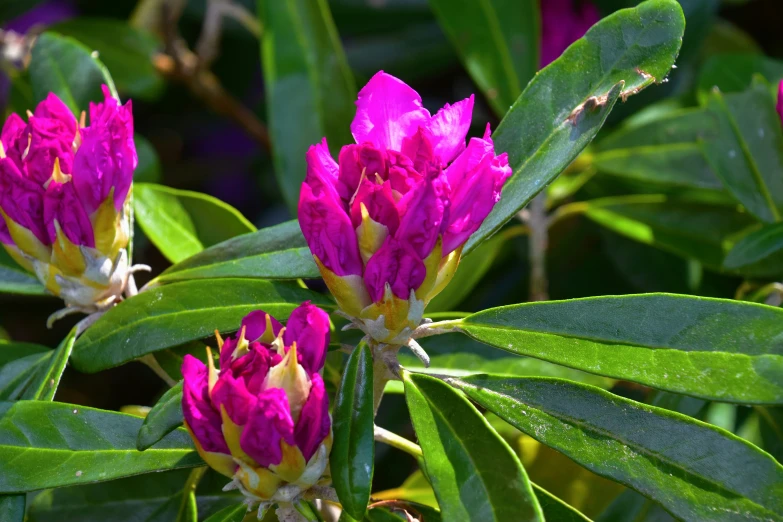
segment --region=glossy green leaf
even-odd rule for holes
[[[543,521],[543,516],[524,469],[511,448],[491,427],[484,418],[467,400],[445,383],[432,377],[405,372],[403,376],[406,398],[412,421],[423,452],[427,472],[445,520],[476,521]]]
[[[49,31],[38,36],[33,47],[29,69],[34,99],[36,103],[41,101],[52,91],[77,115],[83,110],[87,110],[90,101],[102,101],[104,97],[101,90],[102,83],[108,85],[116,95],[113,82],[106,68],[96,57],[92,56],[92,51],[74,39]]]
[[[242,522],[245,516],[248,512],[248,506],[243,503],[231,506],[225,508],[206,519],[204,522]]]
[[[160,185],[137,182],[134,186],[134,202],[135,219],[149,238],[172,263],[177,263],[201,251],[205,248],[229,239],[235,236],[255,231],[255,227],[234,208],[216,198],[196,192],[174,189]]]
[[[154,67],[153,57],[161,46],[153,35],[130,25],[125,21],[116,19],[79,17],[57,24],[53,30],[77,40],[87,48],[98,52],[101,61],[110,71],[118,89],[130,97],[142,99],[154,99],[161,93],[164,86],[163,78]]]
[[[33,344],[0,341],[0,400],[15,400],[20,399],[25,390],[29,387],[33,378],[47,367],[53,355],[53,351],[46,347]]]
[[[194,449],[189,435],[183,428],[170,434],[153,447],[144,452],[137,451],[135,447],[136,436],[143,419],[129,415],[66,404],[41,401],[0,402],[0,493],[15,493],[68,485],[85,484],[155,471],[196,466],[202,462]]]
[[[363,342],[353,350],[346,365],[334,408],[334,440],[330,460],[333,484],[344,510],[354,518],[360,519],[364,516],[370,497],[374,468],[375,449],[374,432],[373,375],[373,357],[371,347]]]
[[[592,200],[578,204],[584,207],[584,215],[604,227],[641,243],[652,245],[682,257],[696,260],[712,270],[722,271],[725,249],[731,237],[739,234],[755,224],[755,220],[746,213],[737,212],[735,207],[677,200],[663,195],[640,195]]]
[[[466,69],[487,98],[497,115],[503,115],[514,102],[530,79],[534,76],[539,66],[539,46],[540,24],[539,5],[536,0],[429,0],[442,28],[456,48]]]
[[[7,522],[24,522],[25,518],[26,499],[25,495],[0,495],[0,520]]]
[[[783,250],[783,222],[763,226],[763,227],[750,233],[737,242],[729,252],[724,261],[724,266],[729,269],[741,269],[765,259]],[[772,266],[771,274],[779,274],[783,271],[783,267]],[[774,261],[780,261],[778,255]]]
[[[0,248],[0,293],[5,293],[29,295],[47,295],[43,286],[34,275],[21,268],[7,253],[4,248]]]
[[[783,317],[783,310],[768,306],[735,301],[666,294],[642,294],[638,295],[600,297],[514,305],[485,310],[453,323],[463,332],[480,341],[513,353],[535,357],[585,371],[634,382],[669,391],[725,402],[783,404],[783,345],[780,338],[780,322]]]
[[[710,168],[697,141],[715,137],[717,124],[715,116],[703,109],[688,109],[669,114],[644,124],[620,130],[603,140],[597,145],[599,152],[592,157],[592,164],[602,172],[619,176],[664,184],[716,190],[721,190],[724,186]]]
[[[22,399],[50,401],[53,400],[66,365],[70,357],[76,338],[76,331],[74,327],[48,359],[47,364],[41,366],[40,370],[34,374],[28,386],[22,395]]]
[[[590,519],[573,507],[569,505],[539,486],[533,483],[533,490],[540,505],[545,519],[560,522],[590,522]]]
[[[330,306],[330,302],[320,295],[291,283],[241,279],[187,281],[147,290],[109,310],[76,341],[71,360],[78,371],[91,373],[122,364],[146,354],[209,336],[216,330],[228,332],[237,330],[243,317],[251,311],[262,309],[282,321],[297,306],[308,299],[320,306]]]
[[[596,135],[618,98],[633,95],[653,83],[664,79],[678,54],[684,29],[683,11],[675,0],[648,0],[635,8],[619,11],[599,22],[557,60],[537,74],[511,108],[493,135],[495,150],[507,152],[514,175],[505,183],[502,198],[466,246],[466,254],[510,219],[574,160],[579,153]]]
[[[536,378],[509,379],[485,375],[477,375],[453,382],[472,399],[537,440],[560,451],[591,471],[626,485],[658,502],[677,517],[686,520],[783,520],[783,467],[763,451],[726,431],[683,415],[635,402],[596,388],[558,379]]]
[[[279,186],[292,214],[296,215],[300,186],[306,174],[305,154],[310,146],[326,137],[333,153],[341,146],[353,142],[349,127],[355,111],[356,88],[354,78],[348,65],[326,0],[258,0],[258,10],[264,30],[261,46],[262,62],[266,91],[267,115],[276,174]]]
[[[766,78],[769,82],[776,83],[783,79],[783,62],[766,57],[760,54],[719,54],[708,59],[704,64],[699,75],[698,82],[699,97],[704,101],[709,97],[709,93],[716,87],[724,93],[739,92],[743,91],[750,87],[754,75],[759,74]]]
[[[775,101],[767,84],[757,83],[744,92],[725,95],[717,91],[710,94],[707,108],[718,118],[719,138],[704,142],[703,147],[712,168],[720,178],[729,192],[750,212],[764,222],[780,221],[783,210],[783,132],[779,116],[775,109]]]
[[[209,279],[231,277],[240,277],[270,279],[319,278],[320,274],[303,237],[297,221],[289,221],[278,225],[233,238],[213,246],[169,268],[156,278],[157,282],[164,283],[194,279]]]
[[[139,451],[143,451],[156,443],[166,435],[182,425],[183,423],[182,401],[183,385],[182,380],[165,392],[152,409],[148,413],[138,433],[136,446]]]
[[[29,511],[29,522],[61,522],[65,521],[92,522],[172,522],[176,519],[183,500],[183,488],[190,474],[190,470],[175,470],[160,473],[148,474],[95,484],[47,490],[39,494],[32,500]],[[206,518],[228,507],[234,507],[243,498],[235,491],[226,493],[221,490],[229,479],[209,470],[196,489],[196,498],[199,516]]]

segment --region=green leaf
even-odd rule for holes
[[[156,278],[156,282],[164,283],[195,279],[207,279],[231,277],[239,277],[271,279],[319,278],[320,274],[300,230],[298,222],[294,220],[233,238],[213,246],[169,268]]]
[[[15,400],[20,398],[35,376],[48,366],[54,352],[47,347],[26,343],[19,343],[0,341],[0,400]]]
[[[35,276],[21,268],[7,253],[4,248],[0,248],[0,293],[6,293],[28,295],[46,295],[45,289]]]
[[[230,506],[225,508],[206,519],[204,522],[242,522],[245,516],[248,512],[248,506],[242,502],[241,504]]]
[[[53,400],[66,365],[70,357],[76,338],[76,330],[74,327],[48,359],[48,364],[41,367],[39,371],[34,374],[30,383],[22,395],[21,399],[49,401]]]
[[[513,353],[534,357],[589,372],[639,383],[665,390],[725,402],[768,404],[783,403],[783,346],[779,337],[783,310],[768,306],[735,301],[666,294],[643,294],[626,296],[611,296],[513,305],[486,310],[454,322],[459,330],[480,341]]]
[[[156,443],[166,435],[182,425],[183,421],[182,403],[183,382],[179,381],[176,385],[166,391],[153,408],[148,413],[138,433],[136,447],[139,451],[143,451]]]
[[[472,399],[537,440],[563,453],[591,471],[626,485],[658,502],[677,517],[686,520],[783,520],[783,467],[761,450],[726,431],[683,415],[635,402],[593,387],[559,379],[535,378],[509,379],[485,375],[477,375],[453,382]]]
[[[200,341],[191,341],[179,346],[157,351],[153,354],[160,367],[176,382],[183,378],[181,368],[184,361],[184,356],[188,354],[200,360],[206,364],[207,360],[206,355],[206,344]]]
[[[7,522],[24,522],[25,516],[26,499],[25,495],[0,495],[0,520]]]
[[[310,146],[320,141],[325,135],[334,153],[341,146],[353,142],[349,126],[355,113],[356,85],[347,62],[326,0],[258,0],[258,10],[264,30],[261,45],[263,74],[266,88],[267,114],[276,176],[284,198],[292,214],[296,215],[300,186],[306,174],[305,154]]]
[[[528,520],[543,521],[542,513],[522,465],[510,447],[491,427],[480,413],[463,397],[449,386],[436,378],[405,372],[403,376],[406,398],[415,430],[423,451],[426,468],[445,520],[503,521],[508,520],[523,521]]]
[[[361,519],[365,514],[370,497],[374,468],[375,449],[374,432],[373,371],[373,356],[370,345],[362,343],[352,351],[346,365],[334,408],[334,440],[330,460],[333,484],[344,510],[355,519]]]
[[[703,109],[686,109],[643,124],[615,132],[597,145],[599,151],[592,159],[592,164],[602,172],[619,176],[670,185],[716,190],[721,190],[724,186],[710,168],[698,142],[701,139],[714,138],[717,122],[715,116]]]
[[[717,91],[710,94],[707,107],[718,119],[719,138],[703,142],[704,150],[710,164],[731,194],[750,212],[764,222],[780,221],[783,210],[783,135],[780,118],[775,109],[775,102],[767,86],[758,81],[749,89],[741,93],[724,95]]]
[[[35,102],[40,102],[52,91],[77,115],[83,110],[87,110],[90,101],[102,101],[104,97],[100,86],[105,83],[116,94],[113,82],[106,68],[97,58],[92,56],[91,50],[72,38],[48,31],[37,37],[32,52],[29,70]]]
[[[174,189],[160,185],[145,183],[135,183],[133,201],[136,220],[148,237],[164,255],[174,264],[202,251],[205,248],[229,239],[235,236],[255,231],[255,227],[235,209],[229,205],[213,197],[196,192]]]
[[[653,83],[664,79],[678,54],[684,29],[684,18],[679,4],[673,0],[648,0],[635,8],[619,11],[599,22],[558,59],[536,75],[499,125],[493,136],[496,152],[507,152],[514,173],[504,186],[502,198],[466,246],[465,254],[495,232],[510,219],[574,160],[579,153],[596,135],[618,98],[633,95]]]
[[[783,248],[783,222],[763,226],[763,227],[748,234],[735,244],[726,257],[723,264],[727,269],[740,269],[761,261],[776,253],[780,252]],[[773,267],[773,274],[780,274],[783,269],[779,267]]]
[[[287,318],[291,311],[303,301],[310,300],[320,306],[331,307],[330,302],[320,295],[291,283],[243,279],[221,279],[188,281],[150,289],[122,302],[109,310],[76,341],[71,360],[78,371],[91,373],[116,366],[153,352],[210,336],[216,329],[222,332],[238,330],[242,318],[251,311],[262,309],[280,320]]]
[[[760,74],[770,82],[775,84],[783,78],[783,62],[766,57],[760,54],[720,54],[707,59],[702,68],[698,80],[698,92],[700,100],[704,102],[709,98],[709,94],[716,86],[722,93],[740,92],[746,90],[751,86],[754,75]]]
[[[156,151],[152,144],[145,138],[139,134],[135,134],[134,139],[138,157],[138,164],[133,176],[134,182],[139,183],[155,183],[160,181],[161,177],[161,169],[159,159]]]
[[[539,48],[540,18],[538,2],[534,0],[429,0],[442,28],[456,48],[465,67],[485,95],[496,114],[503,115],[518,97],[524,87],[535,74],[539,66]]]
[[[66,404],[41,401],[0,402],[0,493],[17,493],[47,488],[104,481],[149,472],[201,465],[201,461],[194,449],[189,435],[183,428],[168,435],[155,446],[144,452],[137,451],[135,447],[136,436],[143,419],[129,415]]]
[[[696,260],[712,270],[721,271],[725,254],[725,247],[732,236],[739,234],[756,223],[747,213],[738,213],[734,207],[729,206],[677,200],[663,195],[639,195],[633,196],[603,198],[575,204],[583,208],[586,217],[608,229],[639,242],[654,246],[684,258]]]
[[[575,508],[569,505],[539,486],[533,483],[533,488],[546,520],[562,522],[591,522],[589,519]]]
[[[75,39],[91,50],[97,51],[101,60],[111,72],[117,87],[121,91],[134,98],[149,100],[157,98],[164,88],[164,80],[154,67],[153,58],[161,46],[153,35],[141,29],[129,25],[126,21],[104,18],[92,18],[80,17],[57,24],[52,28],[57,32]]]

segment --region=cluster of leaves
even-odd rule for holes
[[[783,78],[783,64],[758,55],[708,55],[704,38],[713,26],[718,1],[650,0],[606,17],[551,65],[536,75],[539,30],[537,2],[430,0],[434,15],[473,79],[502,120],[493,135],[497,151],[507,151],[513,171],[499,204],[468,244],[454,282],[427,310],[452,332],[421,340],[433,357],[429,369],[404,354],[402,381],[389,383],[387,393],[403,393],[419,446],[399,437],[388,442],[415,456],[419,469],[400,489],[372,492],[376,456],[372,353],[361,343],[346,357],[335,348],[324,372],[333,398],[334,442],[330,469],[345,520],[405,520],[404,511],[426,520],[647,520],[783,520],[783,419],[783,352],[780,339],[783,310],[760,303],[775,297],[783,267],[783,137],[770,82]],[[172,263],[137,295],[111,309],[79,337],[71,334],[54,350],[27,343],[0,341],[0,520],[120,520],[126,509],[130,520],[241,521],[246,513],[239,496],[221,491],[221,478],[206,471],[182,425],[180,367],[184,354],[205,358],[204,341],[215,330],[229,334],[249,312],[260,308],[282,319],[306,299],[334,313],[334,301],[301,282],[320,276],[295,220],[258,230],[235,209],[213,197],[156,184],[157,158],[139,135],[140,165],[134,185],[134,213],[141,232]],[[356,86],[325,0],[260,1],[262,63],[275,170],[282,197],[294,209],[305,170],[304,150],[325,135],[333,145],[348,143]],[[507,224],[540,192],[546,199],[546,226],[553,235],[580,214],[596,224],[625,268],[652,254],[644,270],[689,274],[682,290],[698,295],[708,277],[746,277],[737,300],[659,293],[585,298],[497,306],[466,315],[452,311],[491,282],[491,270],[525,228]],[[154,97],[163,82],[149,63],[159,45],[153,36],[123,24],[77,18],[37,37],[28,70],[13,80],[12,107],[28,107],[55,91],[77,113],[100,96],[99,85],[107,82],[133,97]],[[145,417],[52,401],[67,363],[82,373],[100,372],[138,360],[146,361],[171,385]],[[552,480],[535,471],[535,456],[550,447],[583,469],[625,487],[608,508],[548,491],[569,480],[567,464]],[[43,295],[43,287],[8,258],[0,256],[0,291],[16,294]],[[605,124],[632,111],[636,95],[648,104],[591,144]],[[639,93],[666,78],[676,59],[683,79]],[[334,348],[357,340],[337,329]],[[673,84],[674,96],[649,103]],[[316,510],[302,515],[318,521]]]

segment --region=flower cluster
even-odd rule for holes
[[[212,468],[233,479],[233,485],[238,488],[253,502],[289,502],[324,479],[332,440],[328,398],[319,371],[323,368],[329,341],[329,319],[327,313],[306,301],[293,311],[285,327],[265,312],[255,311],[243,318],[239,335],[222,340],[218,335],[220,372],[216,371],[210,352],[206,365],[190,355],[186,355],[182,368],[184,383],[182,403],[185,423],[195,442],[199,454]]]
[[[445,106],[433,116],[422,106],[418,93],[400,80],[381,71],[359,92],[356,115],[350,127],[357,144],[342,147],[337,163],[330,155],[325,139],[308,150],[306,179],[302,186],[298,211],[300,226],[325,281],[343,311],[377,341],[392,344],[405,344],[421,321],[425,305],[446,286],[456,271],[462,247],[472,233],[476,231],[499,199],[502,185],[511,173],[506,154],[496,155],[488,126],[482,138],[472,138],[466,146],[465,139],[472,119],[473,97]]]
[[[27,122],[14,113],[5,122],[0,139],[0,242],[19,264],[37,275],[48,291],[63,298],[67,306],[89,312],[113,304],[125,289],[129,272],[127,248],[130,236],[129,197],[133,173],[138,161],[133,138],[133,123],[131,102],[121,106],[104,85],[105,101],[89,106],[90,125],[85,127],[85,114],[79,122],[64,103],[52,93],[29,114]]]

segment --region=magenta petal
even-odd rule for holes
[[[346,204],[352,200],[364,173],[365,177],[376,180],[376,173],[385,180],[388,167],[386,153],[370,144],[350,145],[342,147],[339,156],[339,174],[336,188],[341,198]]]
[[[252,395],[256,395],[261,392],[265,380],[270,367],[280,360],[280,357],[275,353],[277,361],[273,360],[272,354],[267,347],[258,342],[254,342],[249,345],[248,353],[234,360],[230,360],[224,371],[230,372],[232,377],[242,380],[248,392]]]
[[[778,96],[776,108],[782,122],[783,122],[783,80],[779,83],[778,92]]]
[[[600,20],[600,13],[594,4],[589,0],[585,0],[578,2],[571,0],[541,0],[541,53],[540,60],[542,68],[546,66],[559,57],[570,45],[583,36],[594,24]]]
[[[435,155],[440,158],[444,165],[450,162],[466,148],[465,140],[471,123],[474,103],[474,95],[452,105],[447,104],[433,116],[428,125],[434,139]]]
[[[71,173],[73,162],[73,133],[67,128],[66,124],[56,119],[40,118],[34,116],[30,118],[27,130],[30,134],[29,150],[23,161],[26,167],[27,177],[43,185],[52,176],[55,160],[59,158],[60,170],[65,173]]]
[[[264,467],[281,464],[282,458],[281,440],[293,446],[295,442],[294,435],[294,425],[285,391],[279,388],[269,388],[257,396],[257,407],[253,409],[240,437],[240,445],[243,450],[260,465]]]
[[[59,97],[53,93],[49,93],[45,99],[39,103],[34,112],[35,118],[44,118],[57,120],[64,125],[70,134],[71,142],[75,136],[78,124],[76,119],[71,111]]]
[[[417,92],[399,79],[379,70],[361,90],[358,95],[356,115],[351,125],[351,131],[357,143],[369,142],[378,147],[400,151],[403,138],[412,136],[420,125],[425,125],[431,116],[422,106],[421,99]]]
[[[400,219],[397,207],[390,183],[387,181],[380,184],[365,178],[362,182],[353,200],[351,207],[351,220],[354,227],[358,227],[362,221],[361,206],[363,203],[369,215],[373,220],[386,226],[393,235],[399,226]]]
[[[306,460],[309,461],[325,438],[330,434],[331,420],[329,416],[329,402],[323,381],[318,373],[312,375],[312,386],[307,400],[302,409],[299,420],[296,425],[294,436],[296,443]]]
[[[184,418],[194,435],[205,451],[229,454],[230,452],[222,434],[222,420],[220,414],[212,405],[209,398],[208,385],[208,371],[204,363],[188,354],[184,357],[182,372],[184,380],[183,387],[182,405]]]
[[[75,245],[83,245],[93,248],[95,247],[93,228],[88,215],[77,197],[72,183],[63,184],[53,181],[47,187],[44,197],[44,221],[46,225],[50,243],[54,243],[56,239],[56,229],[54,223],[55,219],[66,237]]]
[[[307,301],[295,309],[289,317],[284,335],[284,343],[286,347],[291,346],[295,341],[297,345],[297,353],[300,357],[300,362],[309,375],[320,371],[324,364],[330,339],[330,325],[328,313]]]
[[[390,284],[393,294],[399,298],[407,300],[410,296],[410,291],[418,289],[426,277],[426,268],[423,262],[409,244],[398,241],[390,236],[386,240],[379,250],[368,260],[364,276],[365,285],[373,301],[378,302],[383,299],[386,283]]]
[[[242,426],[246,424],[251,413],[256,407],[256,397],[249,392],[243,379],[234,377],[232,372],[222,370],[211,394],[212,402],[219,411],[221,406],[225,408],[226,412],[231,420],[237,425]]]
[[[7,156],[11,158],[20,172],[24,169],[23,164],[22,156],[28,144],[28,137],[26,132],[27,124],[17,114],[13,113],[7,118],[0,135],[0,140]]]
[[[260,310],[256,310],[246,315],[242,321],[241,326],[245,328],[245,338],[250,342],[256,341],[266,333],[267,317],[268,315],[272,326],[273,333],[273,337],[277,337],[277,335],[282,328],[282,325],[276,319],[265,312]]]
[[[44,190],[39,184],[22,176],[13,161],[9,158],[1,158],[0,163],[0,206],[6,215],[16,223],[31,231],[39,241],[45,245],[51,244],[44,222]]]
[[[440,180],[435,177],[422,182],[401,201],[400,205],[404,207],[404,214],[401,220],[399,228],[395,236],[400,242],[410,245],[417,254],[420,259],[424,259],[430,254],[436,243],[438,238],[444,213],[443,190]]]

